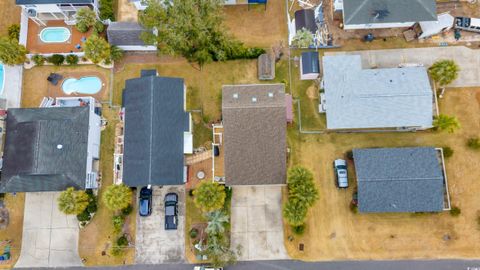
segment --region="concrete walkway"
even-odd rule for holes
[[[370,68],[374,67],[383,68],[396,67],[402,63],[420,63],[428,67],[438,60],[443,59],[453,59],[460,67],[459,77],[449,86],[456,87],[471,87],[480,86],[480,50],[475,50],[461,46],[454,46],[450,47],[411,48],[407,49],[378,50],[355,51],[347,52],[328,52],[324,55],[362,54],[362,64],[364,68]]]
[[[20,257],[14,268],[53,267],[60,267],[81,266],[83,265],[78,254],[78,234],[79,232],[78,223],[74,215],[67,216],[59,211],[57,205],[57,199],[60,192],[37,192],[26,194],[24,216],[22,247]]]
[[[4,76],[5,74],[4,88],[0,95],[0,98],[7,100],[6,107],[9,108],[19,108],[21,101],[22,84],[23,70],[23,66],[18,65],[16,66],[10,66],[4,65]],[[1,84],[0,87],[1,89]]]

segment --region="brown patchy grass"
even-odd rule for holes
[[[374,259],[449,258],[479,258],[480,234],[477,222],[480,202],[478,195],[480,191],[480,172],[474,168],[474,164],[480,164],[480,153],[469,149],[465,145],[468,138],[477,134],[480,127],[480,88],[469,89],[448,89],[444,98],[440,100],[440,111],[445,114],[455,115],[459,120],[463,128],[452,134],[435,132],[399,133],[344,134],[300,135],[295,128],[290,128],[288,140],[292,150],[290,158],[292,164],[299,164],[313,170],[321,199],[310,209],[305,235],[290,242],[287,237],[293,235],[287,225],[285,229],[285,245],[292,258],[307,260]],[[448,146],[455,150],[453,156],[445,161],[452,204],[460,207],[463,213],[458,217],[452,217],[448,212],[419,215],[405,213],[401,214],[353,214],[348,207],[352,197],[353,187],[346,190],[335,189],[332,162],[335,158],[344,156],[345,152],[353,148],[370,147],[394,147],[396,146]],[[354,185],[355,179],[350,165],[350,183]],[[305,246],[305,251],[299,251],[297,246],[302,242]],[[450,239],[444,240],[447,235]]]
[[[202,263],[197,261],[194,253],[194,249],[193,244],[191,241],[190,235],[189,233],[192,227],[192,225],[200,223],[205,223],[206,220],[202,213],[195,205],[193,201],[193,197],[189,196],[187,191],[186,198],[186,208],[185,231],[185,253],[187,261],[191,263]]]
[[[3,0],[1,1],[0,2],[0,9],[1,13],[0,20],[0,36],[7,35],[8,33],[8,27],[13,24],[20,24],[20,18],[21,8],[15,5],[15,0]]]
[[[11,253],[12,257],[8,264],[0,264],[0,269],[11,269],[14,265],[18,259],[20,255],[22,239],[23,221],[25,194],[23,193],[17,193],[15,196],[11,194],[6,194],[4,201],[5,205],[9,212],[9,224],[6,229],[0,230],[0,241],[11,240]],[[0,245],[0,253],[4,253],[3,252],[5,245]]]
[[[266,10],[264,9],[264,5],[251,5],[249,11],[247,5],[226,6],[224,9],[225,13],[225,26],[230,29],[230,33],[235,37],[249,46],[255,46],[267,48],[282,41],[284,45],[287,45],[287,39],[288,35],[286,14],[285,7],[285,1],[281,0],[277,0],[273,1],[269,1]]]
[[[102,132],[101,151],[102,186],[99,190],[99,207],[91,223],[85,228],[80,230],[79,237],[79,254],[81,258],[85,259],[85,266],[111,265],[134,264],[135,251],[134,247],[127,248],[124,255],[117,257],[110,255],[110,248],[118,236],[113,233],[113,227],[112,222],[113,212],[107,209],[101,200],[101,197],[107,186],[113,184],[113,161],[115,126],[118,121],[118,111],[109,108],[105,105],[102,111],[104,116],[108,121],[108,127]],[[130,243],[135,244],[136,212],[136,207],[129,216],[125,226],[126,232],[130,237]]]

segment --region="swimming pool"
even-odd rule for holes
[[[0,96],[3,92],[4,84],[5,80],[4,75],[4,67],[0,62]]]
[[[62,84],[62,88],[63,92],[69,95],[73,93],[82,94],[95,94],[99,92],[101,90],[102,86],[102,82],[98,77],[92,76],[88,76],[90,77],[83,77],[79,79],[71,78],[66,79]]]
[[[68,28],[64,27],[47,27],[42,30],[39,35],[42,42],[47,43],[61,43],[65,42],[70,38],[71,34],[70,30]]]

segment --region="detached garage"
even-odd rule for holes
[[[319,55],[318,52],[312,51],[310,52],[304,52],[301,54],[300,63],[300,79],[303,80],[314,80],[318,78],[320,73],[319,59]]]

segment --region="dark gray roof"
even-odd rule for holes
[[[286,115],[285,92],[283,84],[260,84],[256,85],[238,85],[224,86],[222,93],[222,109],[224,132],[224,164],[226,185],[230,186],[239,185],[254,185],[285,184],[286,180]]]
[[[54,108],[15,109],[9,109],[7,115],[6,136],[2,174],[0,184],[0,192],[26,192],[49,191],[59,191],[64,190],[68,187],[74,187],[78,189],[85,189],[88,140],[89,112],[89,107],[56,107]]]
[[[150,184],[155,185],[174,185],[183,184],[185,116],[189,114],[184,111],[184,81],[180,78],[174,78],[151,76],[144,77],[127,80],[124,92],[125,121],[124,144],[124,171],[123,180],[126,185],[133,187],[138,187]]]
[[[308,51],[310,52],[302,52],[301,56],[302,62],[302,70],[303,74],[318,73],[320,73],[319,61],[319,57],[318,52],[312,51]]]
[[[107,37],[110,44],[118,46],[146,46],[145,42],[140,38],[141,33],[146,31],[142,26],[135,22],[111,22],[107,29]]]
[[[315,21],[315,19],[314,10],[310,9],[303,9],[295,11],[295,27],[296,31],[301,30],[303,27],[313,33],[316,33],[317,29],[317,25]]]
[[[384,23],[400,23],[409,22],[432,21],[437,21],[436,0],[343,0],[343,8],[344,24],[348,25],[361,24]]]
[[[94,2],[94,0],[16,0],[16,4],[19,5],[38,4],[89,4]]]
[[[358,204],[360,212],[435,212],[443,210],[444,187],[444,181],[443,172],[438,154],[434,148],[428,147],[415,147],[411,148],[388,148],[366,149],[353,149],[353,155],[358,185]]]

